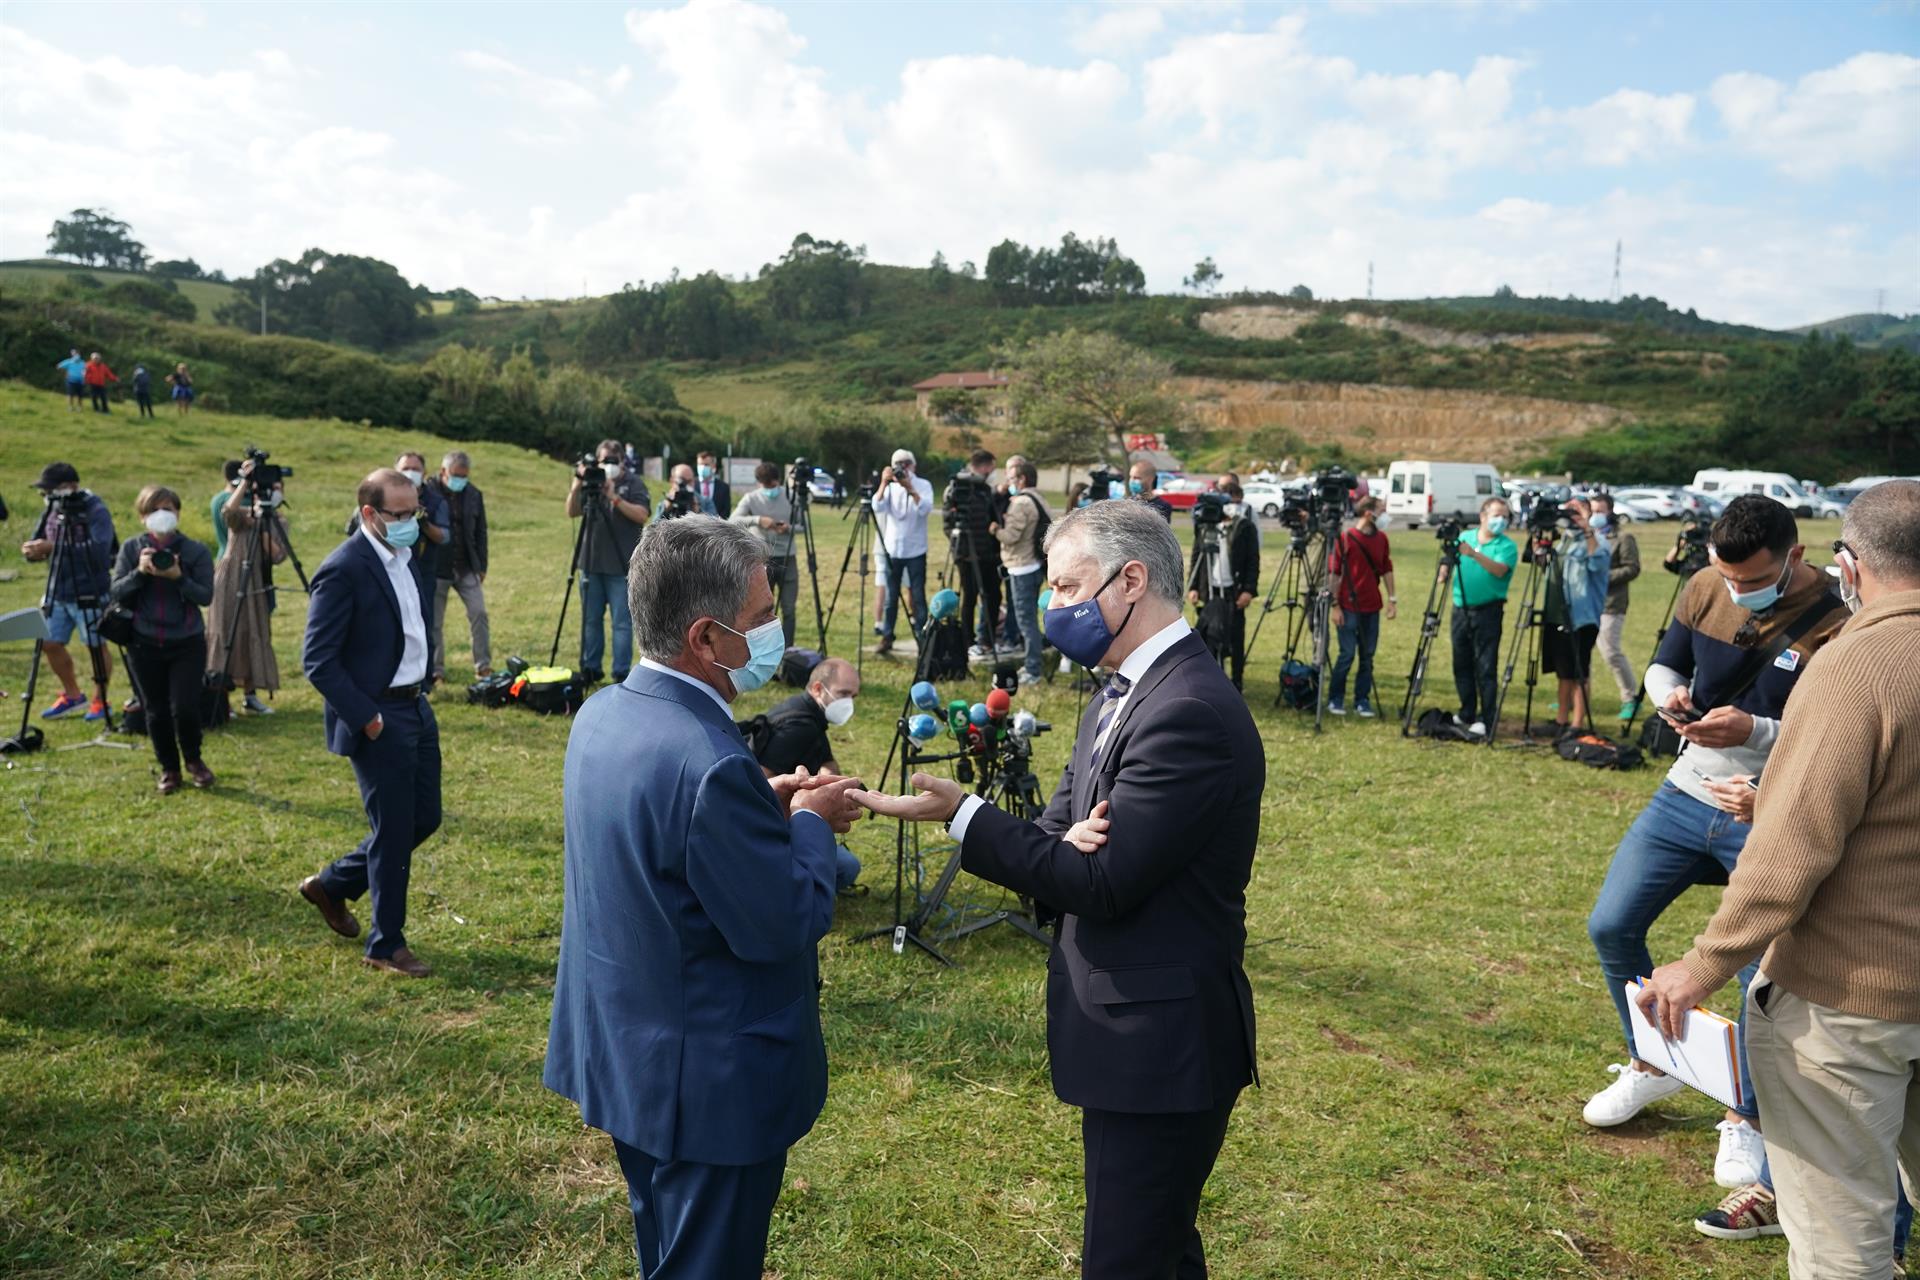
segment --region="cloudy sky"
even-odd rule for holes
[[[1364,296],[1369,261],[1380,298],[1515,290],[1606,297],[1616,240],[1625,241],[1624,286],[1715,317],[1782,327],[1873,308],[1920,311],[1920,9],[1912,0],[1854,4],[1403,3],[863,4],[695,0],[669,5],[220,4],[0,5],[0,257],[38,256],[51,218],[80,205],[111,208],[160,256],[188,256],[236,274],[312,246],[384,257],[413,280],[508,297],[567,297],[707,267],[738,276],[776,257],[797,230],[866,244],[877,262],[980,261],[1001,237],[1049,243],[1066,231],[1117,237],[1159,291],[1174,290],[1201,255],[1213,255],[1231,288],[1309,286],[1322,296]]]

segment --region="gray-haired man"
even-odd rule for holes
[[[485,678],[491,674],[489,621],[483,591],[488,565],[488,527],[482,491],[471,483],[471,458],[463,451],[455,450],[445,453],[439,473],[427,481],[424,487],[448,514],[451,534],[437,557],[433,600],[432,631],[434,646],[432,673],[436,683],[444,678],[445,656],[444,620],[450,591],[457,593],[467,612],[476,677]]]

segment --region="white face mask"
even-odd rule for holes
[[[143,522],[148,531],[157,536],[168,536],[177,530],[179,521],[178,513],[169,509],[158,509],[148,514]]]
[[[423,471],[416,469],[407,469],[402,471],[402,474],[417,487],[423,482]]]
[[[839,698],[827,704],[824,710],[825,717],[830,725],[837,727],[843,726],[849,722],[853,716],[855,708],[855,700],[851,698]]]
[[[1391,519],[1386,513],[1377,513],[1374,518],[1374,522],[1376,530],[1385,531],[1390,527]]]
[[[623,473],[623,468],[621,464],[616,462],[607,462],[602,464],[603,469],[609,481],[617,481]]]

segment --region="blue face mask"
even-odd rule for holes
[[[744,634],[715,619],[716,624],[747,641],[749,648],[749,657],[745,666],[739,668],[721,667],[727,671],[737,695],[750,692],[765,685],[777,671],[785,652],[784,633],[780,621],[776,618]]]
[[[1142,482],[1136,479],[1130,479],[1127,483],[1127,490],[1130,495],[1138,495],[1144,492],[1144,486]]]
[[[779,488],[764,488],[759,491],[761,498],[771,501],[781,496],[783,490]]]
[[[1589,526],[1597,532],[1606,530],[1610,525],[1610,517],[1604,513],[1595,513],[1589,517]]]
[[[697,473],[700,479],[704,480],[712,478],[715,469],[709,465],[701,464],[697,469]]]
[[[1755,612],[1763,612],[1773,607],[1780,599],[1783,589],[1793,570],[1793,563],[1790,557],[1780,578],[1775,584],[1748,592],[1739,592],[1731,581],[1727,583],[1730,596],[1737,606]]]
[[[1507,517],[1492,517],[1488,520],[1487,529],[1490,535],[1497,536],[1503,534],[1508,525]]]
[[[1098,596],[1116,580],[1124,565],[1119,568],[1084,602],[1047,609],[1043,621],[1044,636],[1063,656],[1084,667],[1096,667],[1107,653],[1119,631],[1124,630],[1133,613],[1131,605],[1119,629],[1110,629],[1098,604]]]
[[[451,492],[458,493],[465,491],[469,483],[469,478],[464,476],[448,476],[446,483],[447,487]]]
[[[421,529],[417,518],[403,521],[395,520],[385,522],[384,540],[395,549],[403,549],[413,546],[419,539]]]

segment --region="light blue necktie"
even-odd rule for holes
[[[1103,704],[1096,723],[1095,746],[1090,758],[1090,764],[1097,765],[1102,747],[1101,736],[1107,731],[1120,704],[1130,691],[1131,681],[1116,672],[1110,678],[1102,693]]]

